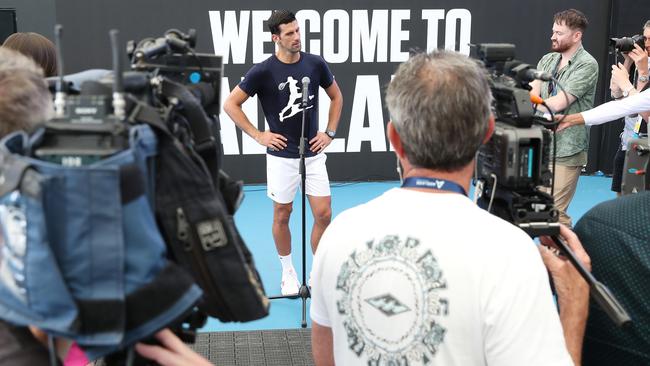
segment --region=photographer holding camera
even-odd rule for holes
[[[650,51],[650,20],[643,27],[643,36],[641,40],[644,46],[643,48],[635,42],[631,51],[622,53],[625,59],[623,64],[618,63],[612,66],[612,74],[610,84],[611,97],[615,100],[625,98],[637,94],[647,88],[650,72],[648,64],[648,51]],[[624,128],[621,134],[621,144],[618,149],[614,159],[613,170],[612,191],[617,192],[617,195],[621,196],[621,187],[624,163],[627,146],[630,140],[639,136],[642,131],[647,131],[647,122],[650,115],[650,110],[636,114],[629,115],[624,117]],[[630,80],[630,69],[634,63],[636,71],[635,70],[634,85]]]
[[[566,114],[579,112],[592,108],[594,101],[598,76],[598,65],[596,61],[582,46],[582,36],[588,24],[587,19],[583,13],[574,9],[570,9],[555,14],[554,19],[551,48],[552,52],[544,55],[537,65],[537,69],[551,74],[565,89],[560,89],[555,81],[543,82],[537,80],[531,83],[532,88],[531,95],[541,97],[554,113],[562,113]],[[566,212],[575,192],[582,167],[587,163],[587,132],[585,126],[577,126],[557,134],[557,151],[555,151],[556,162],[554,174],[554,198],[556,207],[560,213],[560,222],[571,227],[571,219]]]
[[[340,214],[325,231],[314,260],[314,281],[311,306],[313,354],[317,365],[350,364],[519,365],[565,365],[580,364],[583,333],[588,307],[589,286],[565,259],[554,254],[545,246],[537,247],[524,232],[473,204],[466,196],[474,168],[476,151],[491,137],[495,122],[491,112],[491,92],[486,71],[474,61],[452,51],[434,51],[429,54],[416,54],[399,67],[387,90],[386,100],[391,116],[387,129],[388,137],[404,169],[404,181],[401,188],[392,189],[378,198]],[[574,234],[563,225],[560,232],[582,262],[589,268],[589,258]],[[549,285],[547,269],[554,280],[561,312],[558,316]]]

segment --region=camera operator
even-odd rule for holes
[[[51,118],[53,111],[52,98],[44,79],[42,69],[29,58],[6,47],[0,47],[0,138],[12,132],[19,130],[30,131],[37,125]],[[15,326],[0,320],[0,366],[9,365],[13,366],[30,365],[51,365],[46,347],[47,343],[47,335],[37,328]],[[137,350],[142,356],[156,361],[162,365],[209,365],[210,363],[183,344],[174,334],[164,329],[155,336],[161,345],[137,345]],[[57,339],[56,346],[60,357],[65,358],[71,343],[63,339]],[[0,249],[4,242],[0,233]],[[0,250],[0,260],[2,260],[2,251]]]
[[[475,156],[480,146],[491,137],[495,122],[491,112],[491,94],[486,71],[473,60],[454,52],[435,51],[429,54],[417,54],[399,67],[387,90],[386,100],[391,116],[387,129],[388,137],[404,169],[404,181],[401,188],[392,189],[378,198],[340,214],[325,231],[314,260],[314,281],[311,306],[313,354],[317,365],[350,364],[516,365],[580,365],[582,342],[588,307],[589,286],[573,267],[544,246],[536,248],[529,235],[473,204],[466,195],[475,165]],[[563,225],[560,232],[583,263],[589,268],[589,258],[574,234]],[[549,285],[547,268],[555,283],[560,311],[558,316]]]
[[[567,114],[579,112],[592,108],[595,96],[598,74],[598,65],[595,59],[582,47],[582,36],[589,22],[583,13],[574,9],[569,9],[555,14],[551,40],[551,52],[542,57],[538,64],[536,69],[549,73],[560,82],[564,89],[560,89],[555,81],[545,82],[535,81],[531,83],[532,88],[531,94],[542,98],[555,114],[560,112]],[[582,168],[587,162],[587,132],[585,126],[577,126],[557,134],[557,141],[556,162],[554,174],[554,198],[556,207],[560,213],[560,223],[571,226],[571,219],[566,212],[574,195]]]
[[[622,99],[637,94],[648,86],[648,79],[650,72],[648,66],[648,51],[650,48],[650,22],[646,22],[644,26],[645,48],[641,48],[638,44],[634,44],[634,49],[628,53],[623,53],[625,59],[624,64],[617,64],[612,66],[612,73],[610,85],[611,95],[613,99]],[[621,144],[618,149],[614,159],[614,167],[612,185],[612,191],[616,192],[619,197],[621,194],[621,187],[625,157],[628,143],[631,139],[638,137],[641,131],[648,131],[643,125],[647,125],[648,117],[650,117],[650,111],[646,111],[638,114],[629,115],[624,117],[624,128],[621,134]],[[634,78],[635,84],[630,81],[630,68],[633,63],[636,68],[636,77]]]

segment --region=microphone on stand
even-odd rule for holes
[[[306,76],[302,78],[302,105],[304,109],[307,106],[309,98],[309,90],[310,78]]]

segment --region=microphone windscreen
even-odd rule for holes
[[[541,97],[534,95],[531,94],[530,97],[531,102],[535,104],[543,104],[544,102],[544,101]]]
[[[309,92],[309,85],[310,81],[309,77],[306,76],[302,78],[302,100],[303,104],[307,105],[309,98],[308,99]]]

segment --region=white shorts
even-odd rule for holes
[[[269,198],[278,203],[284,204],[293,202],[297,190],[301,184],[301,178],[299,172],[300,158],[286,158],[266,154],[267,174],[267,194]],[[329,180],[326,168],[326,164],[327,157],[323,152],[312,157],[305,158],[306,172],[306,179],[305,184],[306,190],[306,194],[312,196],[331,196],[330,189]]]

